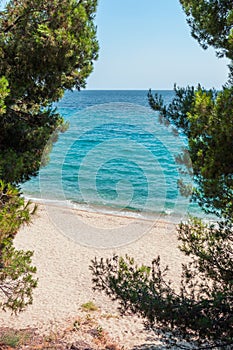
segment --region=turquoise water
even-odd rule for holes
[[[52,151],[49,164],[40,170],[39,175],[23,185],[23,192],[27,197],[68,206],[100,211],[115,212],[125,215],[131,215],[152,216],[158,213],[165,216],[182,218],[189,212],[193,214],[199,213],[199,208],[195,204],[190,205],[188,198],[181,197],[177,186],[177,182],[181,175],[180,168],[177,164],[175,159],[187,142],[182,135],[175,137],[170,129],[160,124],[158,120],[158,115],[149,108],[147,100],[147,91],[75,91],[66,93],[64,97],[57,105],[58,110],[70,124],[68,131],[60,136]],[[160,91],[166,103],[170,101],[173,95],[173,91]],[[192,181],[185,176],[184,181]]]

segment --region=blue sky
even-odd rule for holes
[[[228,73],[226,59],[218,59],[213,49],[203,50],[192,37],[180,4],[178,0],[99,0],[99,4],[96,19],[98,37],[100,48],[98,61],[94,64],[94,70],[87,82],[87,89],[138,89],[147,90],[151,88],[156,90],[161,89],[172,89],[175,82],[180,86],[193,85],[200,83],[207,88],[214,87],[219,88],[226,82]]]
[[[224,59],[217,59],[214,50],[210,48],[204,51],[192,37],[180,4],[178,0],[99,0],[99,4],[96,19],[98,40],[100,45],[99,58],[95,64],[93,72],[87,81],[87,89],[139,89],[146,90],[150,88],[154,90],[165,89],[172,89],[175,82],[180,86],[192,85],[196,86],[199,83],[207,88],[220,88],[226,82],[228,73],[227,65],[228,61]],[[0,0],[2,6],[6,1]]]

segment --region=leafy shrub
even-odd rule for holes
[[[133,258],[113,256],[109,259],[92,260],[91,269],[93,277],[94,290],[104,291],[112,300],[118,300],[120,304],[120,309],[123,314],[133,313],[143,317],[147,326],[152,327],[156,324],[165,339],[170,333],[169,343],[180,343],[185,340],[192,343],[193,349],[210,348],[218,346],[222,349],[233,344],[233,257],[232,241],[233,237],[231,224],[227,222],[216,225],[205,225],[199,220],[193,219],[188,223],[180,224],[179,231],[180,249],[191,258],[190,264],[183,265],[183,270],[179,293],[174,289],[167,277],[168,266],[162,270],[159,257],[152,261],[151,266],[137,265]]]
[[[30,221],[30,215],[34,213],[36,208],[34,206],[30,213],[30,203],[25,203],[24,199],[20,196],[20,192],[13,186],[0,181],[0,305],[4,310],[8,308],[15,312],[22,311],[26,305],[31,304],[32,300],[32,290],[37,286],[37,280],[32,278],[36,271],[36,268],[31,265],[31,258],[33,254],[31,251],[24,251],[15,249],[13,245],[13,240],[18,230],[22,224],[28,224]]]

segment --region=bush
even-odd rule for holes
[[[25,204],[24,199],[20,196],[20,192],[13,186],[0,181],[0,307],[5,310],[7,308],[11,309],[14,312],[18,312],[23,310],[25,306],[32,303],[32,292],[37,284],[37,280],[32,278],[36,271],[36,268],[31,265],[31,258],[33,254],[31,251],[16,250],[13,245],[13,240],[18,230],[22,224],[28,224],[30,221],[30,215],[34,213],[36,208],[34,207],[30,212],[30,202]]]
[[[134,313],[144,318],[146,326],[153,327],[155,323],[165,340],[168,333],[171,336],[166,340],[170,343],[180,343],[185,340],[192,343],[193,349],[210,348],[220,346],[222,350],[233,343],[233,272],[232,227],[229,222],[224,222],[217,225],[205,225],[199,220],[192,218],[188,224],[181,223],[179,229],[179,239],[181,243],[180,249],[187,255],[191,257],[190,263],[184,266],[180,286],[180,291],[176,292],[167,278],[168,266],[162,270],[159,257],[154,260],[150,266],[137,266],[133,258],[126,256],[126,258],[115,256],[110,259],[93,260],[90,267],[93,277],[94,290],[104,291],[109,297],[120,302],[120,309],[123,314]]]

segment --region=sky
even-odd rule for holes
[[[98,8],[96,17],[97,35],[100,47],[98,60],[94,65],[94,70],[87,82],[87,89],[120,89],[147,90],[151,88],[155,90],[170,90],[176,82],[178,86],[195,85],[199,83],[208,89],[214,87],[218,89],[226,82],[228,73],[227,65],[228,59],[218,59],[213,49],[203,50],[195,39],[191,37],[190,30],[184,13],[178,0],[99,0]]]
[[[87,80],[87,89],[112,90],[116,89],[123,90],[147,90],[151,88],[155,90],[172,90],[175,82],[178,86],[196,85],[200,83],[203,87],[220,89],[227,79],[228,73],[228,59],[217,59],[214,49],[203,50],[195,39],[191,37],[190,30],[184,13],[178,0],[98,0],[99,3],[95,22],[97,26],[97,36],[100,48],[98,61],[94,63],[94,70]],[[4,5],[7,0],[0,0],[0,8]]]

